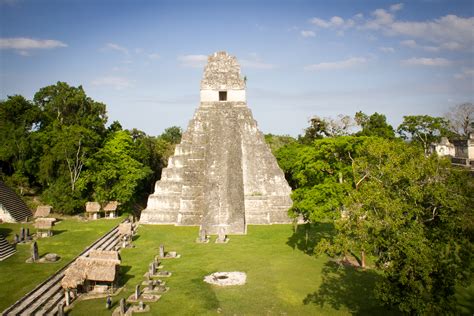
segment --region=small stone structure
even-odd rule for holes
[[[225,286],[242,285],[246,283],[246,273],[242,272],[216,272],[204,277],[204,281],[207,283],[219,286]]]
[[[38,205],[34,215],[35,218],[44,218],[49,217],[52,210],[52,206],[48,205]]]
[[[110,218],[116,218],[117,216],[117,208],[119,204],[119,202],[115,201],[110,201],[105,205],[103,209],[105,213],[105,217]]]
[[[440,156],[446,156],[450,157],[453,164],[461,165],[469,167],[474,170],[474,133],[471,133],[467,139],[457,139],[450,142],[447,137],[442,137],[440,143],[432,143],[431,148],[432,152],[436,152]]]
[[[235,57],[229,55],[225,52],[219,52],[209,56],[201,83],[200,104],[182,137],[181,143],[177,145],[173,156],[169,158],[168,165],[162,172],[161,180],[156,183],[154,193],[149,196],[146,209],[142,211],[140,223],[151,224],[199,225],[209,234],[218,234],[221,227],[225,228],[224,234],[245,234],[247,224],[291,223],[287,213],[292,204],[290,197],[291,190],[283,174],[257,126],[246,103],[245,79],[240,75],[240,67]]]
[[[92,292],[99,293],[110,293],[115,290],[119,267],[120,263],[120,259],[117,251],[93,250],[89,252],[89,257],[80,257],[65,271],[65,275],[61,282],[62,287],[67,291],[74,290],[80,293]]]
[[[40,238],[45,237],[49,237],[53,235],[52,229],[55,219],[53,218],[37,218],[34,224],[35,228],[37,229],[36,236]]]
[[[100,216],[100,209],[101,207],[99,203],[97,202],[86,202],[86,212],[88,215],[90,219],[98,219]]]

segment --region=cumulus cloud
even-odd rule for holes
[[[409,58],[411,59],[402,60],[401,64],[405,65],[414,66],[448,66],[452,64],[453,63],[449,60],[444,58]]]
[[[320,28],[333,28],[346,29],[351,27],[355,25],[355,23],[353,19],[349,19],[345,20],[342,18],[338,16],[334,16],[329,19],[330,20],[326,20],[319,18],[313,17],[315,18],[310,19],[310,23]]]
[[[97,86],[108,86],[113,88],[117,90],[121,90],[132,86],[131,82],[126,78],[123,77],[107,76],[105,77],[98,78],[92,81],[92,85]]]
[[[348,59],[340,61],[332,62],[324,62],[322,63],[309,65],[305,67],[305,70],[315,71],[328,70],[336,70],[352,68],[358,66],[363,65],[367,63],[367,59],[362,57],[353,57]]]
[[[187,67],[198,68],[204,67],[207,61],[208,56],[204,55],[186,55],[182,56],[177,57],[179,62],[180,62],[181,66]]]
[[[19,37],[17,38],[0,38],[0,49],[12,49],[16,50],[25,51],[35,49],[52,49],[62,47],[67,47],[67,44],[57,40],[46,39],[46,40]]]
[[[472,31],[474,28],[474,17],[467,18],[459,17],[455,15],[448,15],[432,21],[418,22],[412,22],[396,21],[390,25],[390,31],[396,34],[405,35],[416,38],[420,38],[431,42],[441,44],[441,48],[451,49],[451,50],[471,47],[474,43],[474,39]]]
[[[301,36],[306,37],[315,37],[316,34],[314,34],[316,33],[310,30],[303,30],[300,32]]]
[[[403,8],[404,4],[403,6],[403,3],[396,3],[398,4],[394,4],[390,6],[390,11],[394,12],[399,11]]]
[[[124,47],[114,43],[107,43],[104,49],[105,50],[114,50],[122,53],[126,55],[129,55],[129,53],[128,49]]]

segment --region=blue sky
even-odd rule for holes
[[[0,99],[18,93],[30,99],[42,87],[62,81],[74,86],[82,85],[90,97],[107,105],[109,121],[119,120],[125,128],[138,128],[152,135],[160,134],[166,127],[177,125],[185,128],[199,104],[199,87],[206,56],[222,49],[238,58],[243,75],[247,76],[247,102],[264,133],[299,135],[311,116],[334,117],[339,114],[353,115],[357,111],[384,113],[396,128],[403,116],[420,114],[443,115],[452,105],[474,101],[474,1],[433,0],[399,2],[395,1],[231,1],[120,1],[0,0]]]

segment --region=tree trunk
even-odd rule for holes
[[[361,250],[361,267],[364,268],[366,267],[366,261],[365,254],[365,250]]]

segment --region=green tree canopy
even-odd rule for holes
[[[338,234],[329,247],[325,240],[319,249],[330,249],[332,254],[343,254],[360,250],[372,253],[376,256],[376,266],[382,270],[384,278],[377,286],[376,295],[386,304],[397,306],[402,312],[421,314],[440,314],[453,313],[455,305],[454,291],[457,284],[470,280],[470,264],[472,260],[472,245],[469,240],[467,223],[472,223],[473,187],[472,181],[463,170],[453,169],[448,162],[435,156],[425,157],[421,149],[397,141],[370,139],[362,149],[359,156],[354,159],[354,175],[359,183],[356,190],[352,191],[345,203],[345,215],[337,223]]]
[[[421,145],[426,155],[428,154],[431,143],[439,141],[442,136],[448,136],[448,122],[446,119],[439,117],[434,117],[426,115],[418,115],[414,116],[404,116],[404,120],[397,130],[403,139],[411,140],[415,144]]]
[[[369,116],[364,113],[360,111],[355,114],[355,120],[358,125],[361,126],[362,130],[355,134],[358,136],[375,136],[383,138],[391,139],[395,138],[395,133],[393,127],[387,123],[385,115],[376,112]]]
[[[80,182],[80,187],[84,190],[92,190],[95,200],[102,203],[113,200],[119,201],[122,205],[129,206],[133,202],[138,188],[141,184],[152,172],[149,167],[140,162],[131,136],[128,131],[116,131],[106,142],[103,147],[86,162],[87,170]]]

